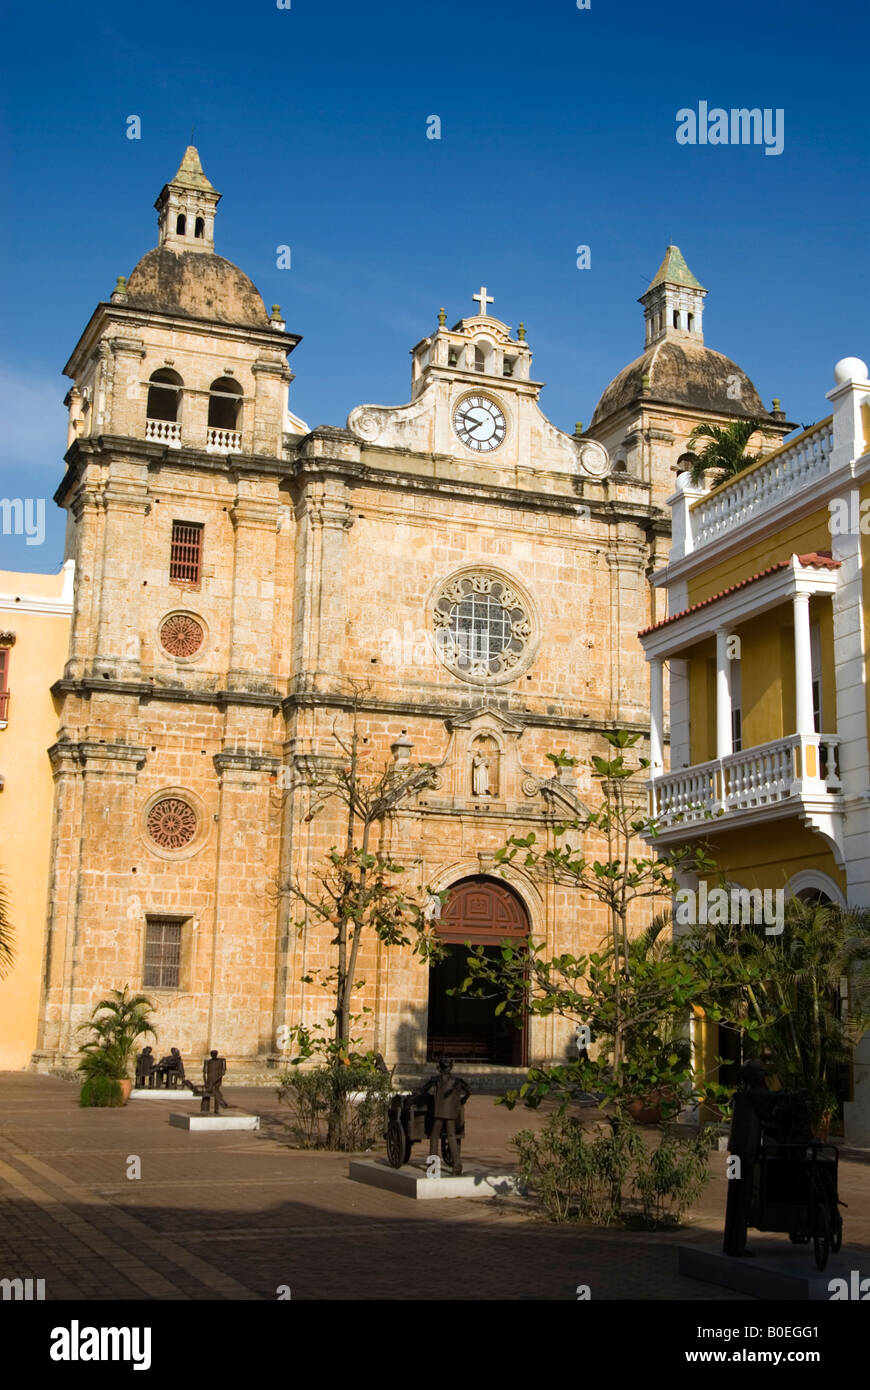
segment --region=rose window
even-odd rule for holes
[[[180,658],[190,657],[201,647],[204,640],[204,632],[202,626],[192,617],[186,614],[172,614],[163,623],[160,629],[160,643],[169,655]]]
[[[195,837],[197,830],[197,819],[195,811],[187,802],[175,797],[167,797],[156,802],[147,816],[147,830],[153,841],[162,848],[172,850],[187,847]]]
[[[458,576],[446,583],[436,597],[433,614],[436,649],[441,660],[456,674],[468,680],[483,683],[499,683],[515,678],[530,661],[533,626],[530,603],[514,585],[494,574],[470,572]]]

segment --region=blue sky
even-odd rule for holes
[[[451,322],[476,310],[470,296],[484,282],[495,299],[492,311],[511,325],[525,321],[545,413],[562,429],[589,418],[606,383],[643,349],[642,310],[636,302],[673,240],[707,290],[704,338],[747,370],[767,404],[776,394],[793,421],[823,417],[836,359],[870,354],[868,259],[867,55],[870,25],[864,5],[701,3],[598,0],[578,11],[575,0],[294,1],[287,11],[271,0],[52,4],[8,10],[3,32],[8,59],[2,103],[4,317],[0,354],[5,446],[0,455],[0,497],[46,497],[49,521],[42,546],[0,534],[0,567],[52,571],[62,560],[63,516],[50,500],[60,478],[66,437],[62,368],[96,304],[156,241],[155,197],[177,167],[193,126],[205,171],[223,195],[216,223],[216,250],[242,267],[304,340],[294,354],[291,407],[310,424],[341,424],[359,402],[398,404],[409,398],[410,347],[434,327],[442,303]],[[761,146],[677,146],[676,112],[704,100],[717,106],[784,109],[784,153],[768,157]],[[276,268],[276,247],[292,247],[292,269]],[[127,116],[141,117],[142,140],[127,140]],[[577,245],[591,247],[591,269],[576,269]],[[425,138],[429,115],[441,117],[441,140]]]

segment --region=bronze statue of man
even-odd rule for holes
[[[201,1109],[201,1113],[209,1113],[212,1100],[214,1104],[214,1113],[218,1115],[220,1107],[228,1108],[228,1104],[224,1099],[221,1086],[222,1080],[226,1072],[226,1059],[218,1055],[217,1050],[211,1050],[209,1057],[203,1062],[203,1079]]]
[[[430,1155],[439,1155],[443,1132],[451,1159],[452,1173],[457,1176],[462,1172],[459,1135],[463,1132],[463,1107],[471,1093],[470,1088],[462,1077],[452,1075],[453,1060],[443,1057],[438,1061],[438,1070],[420,1090],[420,1097],[431,1097],[432,1109],[432,1122],[429,1151]]]
[[[151,1046],[147,1046],[137,1055],[135,1074],[135,1085],[138,1090],[146,1087],[153,1088],[155,1065]]]
[[[177,1047],[172,1047],[169,1055],[162,1057],[154,1070],[157,1084],[169,1088],[173,1088],[184,1085],[185,1074],[184,1067],[180,1052]]]

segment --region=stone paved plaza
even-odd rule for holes
[[[708,1239],[720,1229],[725,1196],[725,1155],[711,1156],[713,1178],[690,1223],[677,1233],[657,1234],[553,1227],[529,1217],[523,1199],[466,1199],[423,1203],[348,1181],[348,1156],[289,1149],[285,1139],[286,1115],[271,1088],[226,1088],[227,1101],[263,1116],[260,1132],[203,1136],[169,1127],[170,1102],[131,1102],[124,1110],[79,1109],[77,1086],[53,1077],[0,1072],[0,1276],[45,1278],[47,1299],[274,1300],[280,1285],[290,1286],[293,1299],[314,1300],[574,1300],[578,1284],[588,1284],[592,1299],[751,1300],[677,1275],[677,1244]],[[545,1116],[496,1106],[493,1097],[474,1095],[468,1103],[467,1165],[511,1168],[510,1137],[523,1126],[540,1126]],[[846,1246],[865,1273],[870,1271],[870,1154],[855,1154],[842,1161],[840,1189],[845,1203]],[[127,1178],[128,1158],[141,1158],[141,1179]],[[749,1233],[756,1247],[766,1238]]]

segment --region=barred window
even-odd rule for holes
[[[170,581],[195,584],[200,583],[202,552],[203,525],[174,521],[172,527],[170,571]]]
[[[180,988],[182,922],[176,919],[149,917],[146,921],[146,937],[143,987],[155,988]]]

